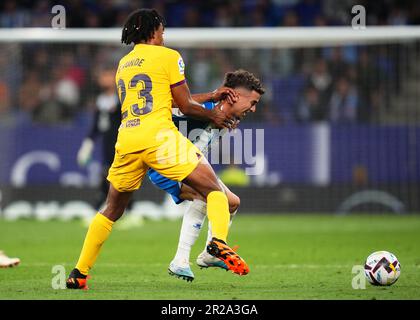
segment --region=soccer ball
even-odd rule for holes
[[[385,251],[377,251],[368,256],[364,268],[366,277],[371,284],[379,286],[387,286],[391,285],[397,281],[400,275],[401,267],[399,262],[396,256],[389,252]]]

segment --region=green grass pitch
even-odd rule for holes
[[[230,299],[420,299],[420,216],[370,215],[358,215],[343,217],[324,215],[239,215],[235,219],[229,238],[230,245],[240,244],[239,252],[249,263],[251,271],[249,275],[241,277],[219,269],[200,269],[194,264],[195,258],[204,246],[206,229],[201,235],[193,250],[191,258],[195,281],[189,283],[167,275],[167,267],[175,252],[181,221],[146,221],[143,226],[128,230],[115,229],[106,243],[92,271],[88,291],[56,290],[51,287],[53,265],[64,265],[67,273],[72,269],[78,257],[86,230],[80,221],[62,222],[57,221],[43,222],[27,221],[7,222],[0,219],[0,248],[11,255],[21,258],[21,264],[18,268],[0,269],[0,299]],[[352,265],[363,265],[365,258],[375,250],[387,250],[396,254],[402,266],[401,278],[391,287],[374,287],[367,283],[365,291],[352,289]]]

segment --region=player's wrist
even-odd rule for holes
[[[214,103],[218,101],[216,94],[217,94],[217,89],[213,90],[215,91],[209,92],[209,100],[207,101],[212,102]]]
[[[209,119],[211,122],[215,122],[217,117],[217,114],[215,109],[210,109],[212,110],[206,110],[208,111],[208,115]]]

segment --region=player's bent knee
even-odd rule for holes
[[[240,198],[236,195],[232,193],[229,197],[229,210],[231,214],[236,214],[236,212],[238,209],[240,205]]]

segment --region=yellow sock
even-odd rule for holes
[[[76,267],[82,274],[87,275],[89,271],[95,262],[100,250],[102,245],[108,237],[112,229],[113,222],[103,215],[99,213],[94,217],[91,223],[88,230],[78,262]]]
[[[213,191],[208,194],[207,199],[207,214],[209,221],[211,224],[212,236],[217,238],[226,242],[227,237],[229,228],[230,215],[229,210],[228,200],[226,196],[223,192],[219,191]]]

